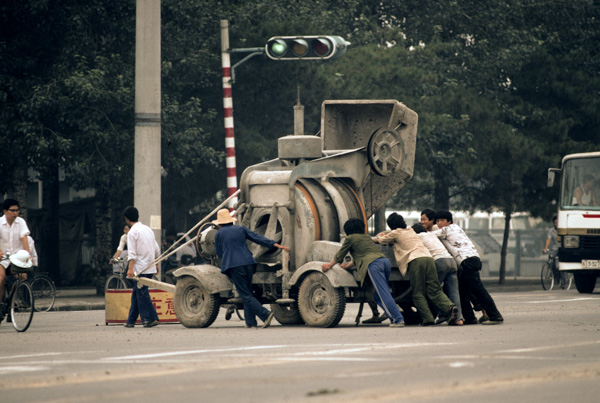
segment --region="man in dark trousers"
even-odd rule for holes
[[[454,257],[459,267],[459,273],[458,277],[460,298],[465,324],[477,324],[478,322],[474,314],[470,301],[474,298],[485,312],[488,318],[480,322],[485,325],[492,325],[501,324],[505,321],[496,306],[494,301],[485,288],[480,278],[480,272],[482,267],[482,263],[474,245],[462,229],[458,225],[453,223],[453,218],[451,212],[444,210],[440,210],[435,213],[436,223],[439,229],[432,232],[441,239],[448,250]]]
[[[266,309],[252,294],[252,277],[256,270],[257,263],[248,248],[246,242],[248,240],[271,249],[277,248],[289,251],[289,247],[278,244],[274,241],[255,233],[240,225],[233,225],[234,220],[227,209],[220,209],[217,214],[217,220],[212,222],[220,227],[215,238],[216,251],[222,261],[221,272],[227,275],[233,282],[243,302],[244,310],[244,316],[247,328],[257,328],[256,315],[264,322],[263,328],[269,327],[273,317],[273,313]]]
[[[130,206],[125,209],[124,214],[126,222],[129,225],[130,229],[127,235],[128,257],[128,267],[127,276],[130,277],[136,276],[141,277],[151,278],[153,274],[157,273],[158,265],[150,266],[160,254],[160,249],[156,241],[154,233],[152,229],[138,221],[139,215],[137,208]],[[156,326],[159,322],[158,316],[149,294],[148,287],[138,283],[132,290],[131,305],[127,321],[125,327],[134,327],[137,317],[140,316],[143,327],[151,327]]]

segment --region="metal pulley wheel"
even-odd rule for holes
[[[211,222],[207,222],[201,226],[198,232],[196,239],[196,248],[199,254],[205,259],[210,261],[217,257],[215,242],[215,237],[218,230],[216,225]]]
[[[380,176],[389,176],[399,169],[404,151],[404,145],[398,132],[394,128],[378,128],[370,137],[367,148],[367,157],[372,169]]]

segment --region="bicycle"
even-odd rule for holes
[[[108,277],[105,286],[105,290],[116,290],[131,289],[133,286],[127,278],[126,276],[127,272],[127,268],[126,263],[123,258],[120,257],[112,260],[114,262],[113,267],[113,274]]]
[[[23,332],[27,330],[31,323],[34,311],[34,296],[30,286],[24,274],[31,271],[31,266],[23,268],[16,265],[11,262],[7,270],[7,274],[5,282],[5,288],[0,306],[0,321],[6,317],[8,321],[12,322],[14,328],[19,332]],[[2,256],[2,260],[9,258],[9,254]]]
[[[56,287],[54,283],[47,273],[34,272],[32,277],[31,284],[32,293],[33,293],[35,301],[34,308],[36,312],[48,312],[53,308],[56,297]]]
[[[541,280],[542,286],[544,290],[553,290],[555,283],[559,283],[563,289],[568,290],[571,288],[573,277],[572,273],[561,273],[558,269],[557,265],[558,259],[553,257],[549,253],[547,262],[542,266],[541,273]],[[561,275],[564,275],[564,281],[561,285],[561,280],[560,282]]]

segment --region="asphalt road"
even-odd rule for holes
[[[282,326],[276,323],[269,329],[246,329],[237,317],[225,322],[223,310],[215,323],[208,329],[187,329],[178,324],[162,325],[154,328],[105,326],[103,311],[37,313],[28,332],[18,333],[3,321],[0,327],[4,348],[0,356],[0,402],[85,402],[89,401],[202,402],[363,402],[367,401],[448,402],[480,401],[491,402],[563,402],[567,401],[596,402],[600,400],[600,293],[583,295],[572,290],[550,292],[534,291],[492,293],[506,321],[503,325],[450,327],[446,326],[391,328],[381,325],[353,327],[357,304],[350,304],[340,325],[332,329]]]

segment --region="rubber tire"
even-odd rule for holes
[[[312,272],[306,276],[301,285],[299,290],[298,301],[298,305],[301,316],[307,326],[318,327],[326,328],[335,327],[343,317],[346,305],[344,288],[334,288],[324,274],[319,272]]]
[[[52,281],[48,278],[44,276],[40,276],[35,278],[31,284],[31,288],[34,296],[34,308],[36,312],[47,312],[51,310],[55,302],[56,294],[56,290],[55,286]]]
[[[218,294],[209,294],[199,280],[191,276],[183,276],[178,279],[173,297],[175,314],[184,327],[193,328],[204,328],[210,326],[216,319],[218,315],[220,306]]]
[[[27,330],[31,323],[34,312],[34,299],[31,287],[28,282],[20,281],[17,285],[11,301],[11,318],[13,326],[18,332],[23,332]]]
[[[541,273],[541,283],[544,290],[552,290],[554,285],[554,276],[551,269],[549,264],[545,263],[542,268]]]
[[[123,280],[120,275],[117,275],[113,274],[107,278],[107,280],[105,284],[105,290],[119,290],[126,289],[128,288],[126,284],[124,284]]]
[[[304,324],[304,322],[298,308],[297,304],[287,305],[271,304],[271,310],[274,314],[275,319],[282,325],[297,325]]]
[[[575,271],[573,272],[576,288],[579,293],[592,293],[594,290],[596,282],[596,273],[592,273],[585,271]]]

